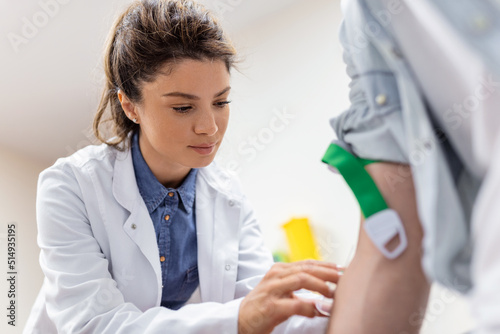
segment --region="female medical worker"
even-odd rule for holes
[[[107,83],[94,124],[95,135],[104,143],[99,146],[89,146],[61,160],[40,174],[37,199],[38,242],[41,249],[40,262],[45,278],[24,333],[255,333],[324,331],[327,319],[319,317],[313,301],[299,298],[292,292],[303,288],[316,291],[328,297],[333,295],[326,282],[336,282],[339,274],[333,264],[310,262],[272,265],[272,257],[265,247],[252,210],[233,179],[212,163],[225,133],[229,114],[230,71],[236,53],[216,21],[202,6],[190,1],[134,1],[118,19],[110,34],[105,55],[105,71]],[[110,121],[113,138],[107,140],[101,128],[105,120]],[[105,112],[109,109],[111,115],[106,119]],[[197,297],[201,303],[192,303]]]

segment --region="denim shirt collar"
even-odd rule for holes
[[[170,192],[177,192],[186,212],[191,213],[193,207],[195,195],[195,189],[197,169],[192,168],[180,186],[176,189],[166,187],[159,182],[150,169],[143,157],[139,145],[139,135],[137,131],[132,137],[132,144],[131,149],[135,175],[139,191],[143,199],[150,214],[163,202]]]

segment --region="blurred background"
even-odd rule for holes
[[[339,0],[203,0],[204,4],[217,13],[239,52],[242,62],[232,76],[231,119],[226,137],[217,159],[219,164],[238,174],[259,218],[267,246],[272,252],[290,253],[282,225],[293,218],[308,218],[319,255],[326,260],[346,266],[354,254],[359,226],[359,209],[350,191],[339,176],[329,172],[320,159],[334,135],[328,120],[348,107],[348,82],[337,37],[341,16]],[[67,156],[94,142],[89,128],[100,97],[103,80],[102,54],[105,38],[115,17],[131,1],[125,0],[30,0],[16,1],[0,0],[0,91],[2,105],[0,109],[0,266],[7,274],[7,224],[17,223],[17,327],[8,326],[6,316],[1,314],[0,333],[20,333],[43,281],[43,275],[38,264],[39,249],[36,243],[35,197],[38,174],[61,157]],[[463,298],[434,285],[427,312],[416,316],[425,319],[422,333],[431,334],[464,333],[473,325]],[[0,279],[0,308],[6,313],[8,288],[6,279]]]

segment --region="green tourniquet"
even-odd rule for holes
[[[343,177],[353,192],[358,201],[365,219],[376,213],[389,208],[375,183],[364,167],[364,166],[377,161],[357,158],[341,147],[335,144],[331,144],[327,150],[322,160],[323,162],[328,164],[337,169]]]

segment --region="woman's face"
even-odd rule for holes
[[[158,75],[154,82],[143,84],[142,89],[143,100],[135,109],[141,130],[140,139],[141,150],[147,162],[173,168],[195,168],[207,166],[212,162],[225,134],[229,117],[228,97],[230,89],[230,75],[223,61],[213,61],[183,60],[173,65],[165,67],[163,73]]]

